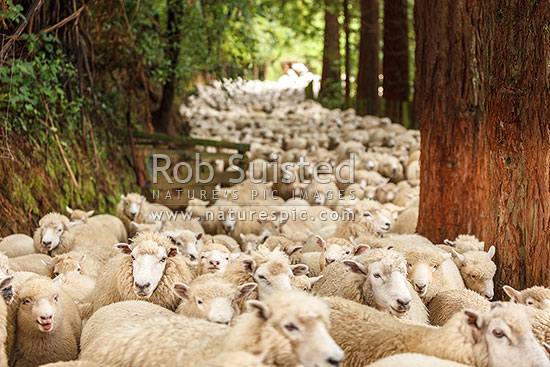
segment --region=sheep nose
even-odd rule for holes
[[[328,358],[327,361],[328,364],[332,366],[338,367],[340,365],[340,361],[332,358]]]
[[[327,265],[328,265],[334,262],[336,260],[332,259],[325,259]]]
[[[40,319],[43,321],[51,321],[52,317],[53,316],[49,315],[47,316],[40,316]]]
[[[424,290],[426,288],[426,284],[421,284],[415,283],[415,286],[418,292],[419,290],[420,292]]]
[[[485,296],[488,300],[492,300],[493,296],[492,294],[485,294]]]
[[[212,265],[218,266],[220,263],[220,261],[217,261],[211,260],[210,263]]]
[[[398,299],[397,302],[402,306],[406,308],[410,303],[411,302],[410,298],[409,300]]]
[[[43,240],[42,242],[45,247],[46,245],[46,247],[50,245],[52,242],[50,241]]]
[[[135,286],[141,290],[144,290],[150,286],[150,283],[148,282],[144,284],[140,284],[136,282],[135,281]]]

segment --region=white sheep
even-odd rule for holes
[[[503,289],[513,302],[537,309],[543,310],[550,311],[550,289],[540,286],[535,286],[519,291],[516,290],[510,286],[506,285],[503,288]]]
[[[448,240],[449,239],[444,240],[444,244],[454,248],[457,252],[462,253],[469,251],[484,251],[484,242],[479,240],[476,236],[472,235],[468,235],[460,234],[454,241]]]
[[[492,259],[496,250],[494,246],[491,246],[487,252],[483,251],[468,251],[461,254],[452,249],[454,256],[455,262],[465,283],[466,287],[484,296],[489,299],[493,299],[494,291],[493,279],[496,272],[496,266]]]
[[[393,367],[397,366],[418,367],[423,367],[427,366],[434,367],[467,367],[467,365],[460,363],[435,357],[417,353],[403,353],[384,358],[368,365],[367,367]]]
[[[365,234],[382,234],[388,232],[391,228],[391,221],[381,213],[381,204],[372,200],[364,200],[353,209],[352,217],[351,220],[342,219],[338,224],[335,235],[335,237],[346,238],[354,237],[355,238]]]
[[[197,275],[202,275],[211,273],[224,274],[227,268],[234,258],[234,254],[230,253],[226,246],[218,243],[210,243],[205,245],[198,256]]]
[[[486,298],[473,291],[467,289],[455,290],[457,289],[441,292],[434,296],[428,305],[430,319],[430,323],[433,325],[440,326],[445,324],[453,315],[466,309],[482,312],[486,312],[490,310],[491,304]]]
[[[180,252],[183,256],[187,256],[192,261],[199,259],[199,254],[203,247],[204,247],[204,243],[202,242],[203,232],[195,233],[189,230],[181,229],[183,230],[163,231],[162,234],[168,237],[178,248]]]
[[[123,222],[117,217],[112,215],[106,214],[97,215],[93,216],[95,210],[85,211],[77,209],[71,209],[68,205],[66,209],[70,216],[70,225],[78,224],[91,223],[96,224],[106,229],[111,231],[117,238],[118,242],[126,242],[128,238],[126,229]]]
[[[25,255],[12,258],[9,259],[9,269],[12,271],[24,271],[31,272],[48,277],[52,277],[52,268],[51,264],[53,259],[49,256],[44,254],[34,254]]]
[[[4,252],[8,257],[15,257],[22,256],[35,253],[34,244],[32,237],[24,234],[12,234],[0,240],[0,251]]]

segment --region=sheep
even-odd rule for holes
[[[396,185],[395,184],[390,182],[382,185],[378,186],[376,192],[376,200],[383,204],[386,203],[391,202],[394,200],[397,190],[398,190]]]
[[[459,270],[466,287],[484,296],[490,300],[493,298],[494,294],[493,278],[496,272],[496,264],[491,260],[495,253],[495,247],[491,246],[488,252],[480,251],[469,251],[461,254],[452,249],[452,251],[456,259],[455,262]]]
[[[212,237],[212,241],[223,245],[227,247],[229,251],[233,253],[239,251],[240,247],[237,241],[231,237],[223,234],[217,234]]]
[[[153,223],[158,220],[152,217],[151,212],[162,212],[162,214],[170,212],[170,209],[162,205],[149,203],[144,196],[136,193],[130,193],[126,195],[121,195],[121,200],[118,204],[116,210],[116,216],[123,222],[129,236],[134,235],[134,230],[131,226],[131,222],[133,221],[139,224],[146,223]],[[164,214],[159,218],[162,223],[169,220]]]
[[[36,366],[47,363],[59,361],[66,361],[76,359],[77,355],[81,329],[81,319],[77,308],[72,299],[49,279],[41,276],[37,276],[29,279],[17,290],[14,302],[9,306],[10,318],[14,324],[13,338],[8,350],[10,366]]]
[[[517,366],[550,366],[550,363],[541,347],[534,338],[527,316],[523,310],[516,305],[504,305],[483,313],[471,310],[466,310],[455,315],[443,326],[439,328],[421,325],[406,325],[382,312],[338,297],[331,297],[330,332],[334,339],[346,351],[342,367],[355,366],[364,366],[382,358],[401,353],[418,353],[454,361],[468,365],[495,367],[504,365]]]
[[[13,292],[9,291],[9,297],[4,294],[4,290],[12,287],[13,276],[4,276],[0,281],[0,290],[4,296],[4,299],[0,299],[0,366],[8,366],[8,357],[6,351],[6,347],[8,343],[8,331],[9,333],[8,324],[8,307],[6,303],[11,303],[13,300]]]
[[[53,271],[53,276],[56,277],[61,274],[65,274],[71,271],[75,271],[85,276],[96,279],[102,269],[102,264],[101,264],[85,254],[73,251],[67,253],[55,256],[50,263]]]
[[[224,324],[229,324],[234,317],[240,313],[235,300],[248,296],[256,287],[256,283],[246,283],[241,286],[237,286],[231,283],[219,275],[211,274],[201,276],[192,281],[189,286],[183,283],[173,283],[173,292],[182,300],[175,312],[184,316],[204,319],[212,322]]]
[[[50,363],[40,366],[43,367],[110,367],[105,365],[94,363],[96,362],[84,361],[75,360],[73,361],[69,361]]]
[[[4,252],[8,257],[15,257],[22,256],[35,253],[34,244],[32,237],[24,234],[12,234],[0,240],[0,251]]]
[[[539,286],[535,286],[519,291],[507,285],[502,288],[510,298],[512,302],[525,305],[533,308],[543,310],[550,311],[550,289],[543,287]]]
[[[95,279],[85,276],[75,271],[62,274],[60,274],[52,280],[77,303],[80,304],[88,302],[90,297],[94,290],[96,282]]]
[[[266,367],[266,365],[262,363],[263,359],[263,354],[256,355],[246,352],[240,351],[238,352],[225,352],[220,354],[209,360],[200,362],[201,367]]]
[[[81,251],[101,261],[105,261],[116,253],[112,246],[117,243],[116,237],[109,231],[105,231],[101,227],[94,224],[79,224],[68,227],[69,220],[66,216],[53,212],[40,219],[39,226],[35,231],[34,236],[34,245],[37,253],[47,254],[53,256],[65,253],[74,250]]]
[[[389,219],[383,216],[380,212],[381,208],[381,204],[372,200],[364,200],[360,205],[354,208],[352,220],[342,220],[338,223],[335,235],[335,237],[346,238],[354,237],[354,238],[364,234],[382,234],[388,232],[391,228],[391,223]]]
[[[449,239],[444,240],[444,244],[454,248],[458,253],[463,253],[469,251],[484,251],[484,242],[479,240],[476,236],[471,235],[467,235],[461,234],[453,241],[447,240]]]
[[[427,366],[434,367],[466,367],[467,365],[426,355],[417,353],[403,353],[386,357],[368,365],[367,367],[393,367],[397,366],[418,367],[423,367]]]
[[[9,269],[12,271],[26,271],[31,272],[48,277],[52,277],[52,269],[51,265],[52,259],[50,256],[43,254],[30,254],[9,259]]]
[[[314,277],[309,277],[306,275],[297,275],[299,276],[294,276],[291,280],[291,286],[293,289],[302,290],[306,292],[310,292],[312,289],[313,285],[323,277],[322,275]]]
[[[482,312],[488,312],[491,307],[491,303],[485,298],[472,290],[466,289],[455,290],[457,289],[440,292],[434,296],[428,305],[430,324],[440,326],[445,324],[453,315],[466,309]]]
[[[421,246],[409,250],[404,254],[407,261],[408,278],[415,290],[427,304],[438,292],[454,289],[465,289],[464,283],[456,266],[450,259],[450,254],[444,254],[438,250],[435,246]]]
[[[249,253],[254,250],[261,244],[269,237],[269,234],[259,235],[261,236],[254,234],[246,234],[246,235],[241,233],[239,236],[240,238],[240,247],[242,252]]]
[[[134,236],[140,233],[145,232],[157,232],[161,231],[163,227],[163,223],[159,221],[155,221],[154,223],[138,223],[134,221],[130,221],[130,229],[129,233],[133,233]]]
[[[183,257],[177,256],[178,250],[167,237],[163,236],[158,233],[144,232],[136,236],[133,240],[133,248],[126,244],[117,244],[116,246],[122,254],[110,260],[97,280],[96,287],[91,297],[91,310],[94,312],[101,307],[115,302],[129,300],[146,300],[175,311],[180,299],[172,292],[171,285],[175,282],[189,283],[193,276]]]
[[[192,261],[199,259],[199,252],[203,249],[204,245],[202,241],[203,234],[202,232],[195,234],[194,232],[187,230],[177,230],[175,231],[163,231],[162,234],[168,237],[178,248],[180,252],[183,256],[187,256]]]
[[[299,253],[303,248],[303,245],[299,244],[298,245],[288,237],[283,235],[278,236],[271,236],[266,239],[263,244],[265,246],[271,250],[278,248],[290,257],[292,258],[294,255]]]
[[[405,260],[402,254],[389,250],[378,249],[374,250],[368,250],[353,260],[345,260],[327,266],[321,274],[324,277],[313,286],[313,291],[320,296],[326,296],[337,295],[385,311],[396,317],[413,322],[427,323],[428,317],[426,308],[406,278]]]
[[[198,260],[197,275],[202,275],[210,273],[215,273],[222,274],[226,271],[228,266],[231,262],[233,258],[233,254],[223,245],[216,243],[208,243],[202,250],[198,256]]]
[[[237,318],[233,326],[229,327],[201,320],[194,320],[180,316],[169,317],[152,317],[136,322],[131,319],[104,330],[89,344],[81,351],[81,359],[118,366],[139,365],[172,366],[179,365],[183,360],[187,366],[202,366],[204,360],[210,360],[225,352],[236,352],[240,351],[263,355],[263,360],[266,365],[276,365],[281,367],[338,365],[343,358],[343,352],[334,342],[327,331],[329,311],[325,302],[304,292],[296,291],[287,291],[273,294],[263,302],[253,300],[247,302],[247,312]],[[124,353],[113,352],[123,350]]]
[[[416,227],[417,227],[419,211],[418,207],[413,206],[401,212],[395,221],[394,226],[393,224],[392,232],[400,234],[412,234],[416,232]]]
[[[350,159],[351,154],[358,156],[365,152],[365,147],[361,143],[354,141],[350,141],[348,142],[344,142],[339,144],[336,151],[338,162],[341,162]]]
[[[404,176],[404,171],[403,166],[398,159],[389,155],[383,154],[378,157],[379,162],[379,166],[378,171],[381,175],[388,178],[395,183],[403,180]]]
[[[406,253],[410,249],[423,246],[433,246],[432,242],[426,238],[417,234],[390,234],[386,237],[381,238],[368,234],[367,234],[354,238],[354,242],[359,243],[367,244],[374,248],[378,248],[393,249],[402,253]]]
[[[116,237],[119,242],[126,242],[128,238],[126,229],[123,222],[117,217],[109,214],[104,214],[92,216],[94,214],[94,210],[89,211],[85,211],[77,209],[74,210],[67,206],[66,209],[70,216],[70,225],[78,224],[91,223],[96,224],[111,231]]]

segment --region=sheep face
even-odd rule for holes
[[[34,279],[26,282],[20,290],[18,296],[20,303],[17,312],[17,327],[24,330],[30,334],[45,334],[55,332],[61,325],[63,318],[63,309],[60,300],[59,289],[51,280],[45,279]]]
[[[291,289],[291,285],[290,280],[294,275],[290,267],[287,262],[281,262],[277,260],[272,260],[257,266],[255,261],[251,259],[245,259],[242,263],[243,268],[250,273],[257,284],[259,299],[264,299],[276,291],[289,290]]]
[[[175,232],[176,231],[163,232],[178,248],[180,252],[183,256],[187,256],[191,261],[196,261],[199,257],[199,249],[203,243],[199,243],[203,235],[202,233],[194,234],[193,232],[186,230]]]
[[[466,287],[474,291],[491,300],[494,295],[494,288],[493,279],[496,272],[496,264],[491,260],[495,253],[495,247],[492,245],[488,252],[480,251],[469,251],[463,254],[460,254],[453,250],[453,254],[458,258],[458,267]]]
[[[503,289],[511,299],[511,302],[525,305],[532,308],[543,310],[550,311],[550,289],[543,287],[539,286],[535,286],[530,288],[525,289],[520,292],[509,286],[505,285]]]
[[[479,344],[484,344],[487,351],[488,359],[488,366],[493,367],[505,365],[516,366],[550,366],[550,363],[544,351],[533,335],[529,321],[524,309],[517,305],[496,303],[492,310],[483,314],[468,310],[464,311],[468,317],[467,322],[471,327],[473,331],[473,337]]]
[[[89,211],[87,212],[82,210],[76,209],[71,209],[71,208],[67,206],[66,209],[70,216],[69,219],[70,219],[70,223],[71,225],[87,223],[89,217],[90,217],[94,214],[94,210]]]
[[[439,253],[435,250],[428,253],[424,253],[422,248],[415,248],[406,252],[408,278],[409,280],[420,297],[424,297],[428,296],[431,284],[435,276],[436,277],[442,277],[441,264],[451,256],[451,254],[443,254]]]
[[[222,274],[226,271],[229,264],[231,260],[231,254],[227,251],[222,251],[215,249],[211,249],[201,252],[199,262],[199,274],[218,273]]]
[[[61,258],[54,262],[53,269],[53,273],[55,277],[59,276],[61,274],[66,274],[72,272],[81,274],[81,267],[80,263],[86,258],[84,254],[79,260],[73,257],[65,256]]]
[[[40,240],[43,247],[48,251],[55,249],[59,244],[62,236],[64,232],[68,227],[68,223],[59,221],[53,221],[43,225],[41,225],[39,229],[40,233]]]
[[[131,193],[127,195],[121,195],[121,199],[124,203],[124,212],[127,217],[131,219],[135,219],[139,214],[142,208],[143,203],[145,203],[147,199],[143,196],[135,193]]]
[[[147,240],[142,242],[132,250],[127,244],[117,244],[116,247],[122,252],[131,256],[132,260],[132,269],[134,284],[134,292],[140,297],[149,298],[157,287],[164,273],[167,258],[178,254],[178,250],[175,246],[168,251],[163,247],[159,246],[155,241]]]
[[[368,210],[370,211],[365,211],[361,214],[366,221],[371,222],[374,227],[376,233],[380,234],[389,232],[391,228],[391,221],[378,210]]]
[[[330,238],[327,242],[319,236],[316,236],[316,242],[321,249],[324,253],[324,257],[325,265],[328,265],[336,261],[343,259],[350,258],[354,256],[358,255],[368,248],[368,246],[362,245],[356,249],[353,243],[341,241],[339,243]]]
[[[392,254],[386,258],[372,263],[367,266],[352,260],[344,260],[343,263],[349,267],[352,271],[365,277],[363,288],[368,292],[372,293],[374,303],[377,309],[381,310],[385,310],[398,317],[402,316],[410,309],[412,298],[407,286],[406,271],[405,266],[400,256],[396,254]]]
[[[222,227],[226,234],[230,233],[234,230],[236,223],[237,218],[236,213],[233,209],[228,209],[230,210],[225,210],[224,209],[222,218],[220,220]]]
[[[306,275],[297,275],[299,276],[294,276],[291,280],[291,284],[292,288],[297,290],[301,290],[305,292],[310,292],[314,284],[318,281],[324,276],[322,275],[315,277],[309,277]]]
[[[237,299],[248,296],[256,287],[256,283],[246,283],[241,286],[236,286],[220,278],[214,278],[205,277],[197,279],[190,287],[182,283],[174,283],[173,290],[176,295],[182,299],[181,305],[176,312],[189,317],[196,317],[220,324],[229,324],[235,316],[239,314],[239,308],[236,301]]]

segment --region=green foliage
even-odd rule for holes
[[[15,5],[13,4],[13,0],[6,0],[6,7],[0,6],[0,17],[2,25],[6,28],[13,23],[17,23],[25,20],[23,13],[23,6],[19,4]]]

